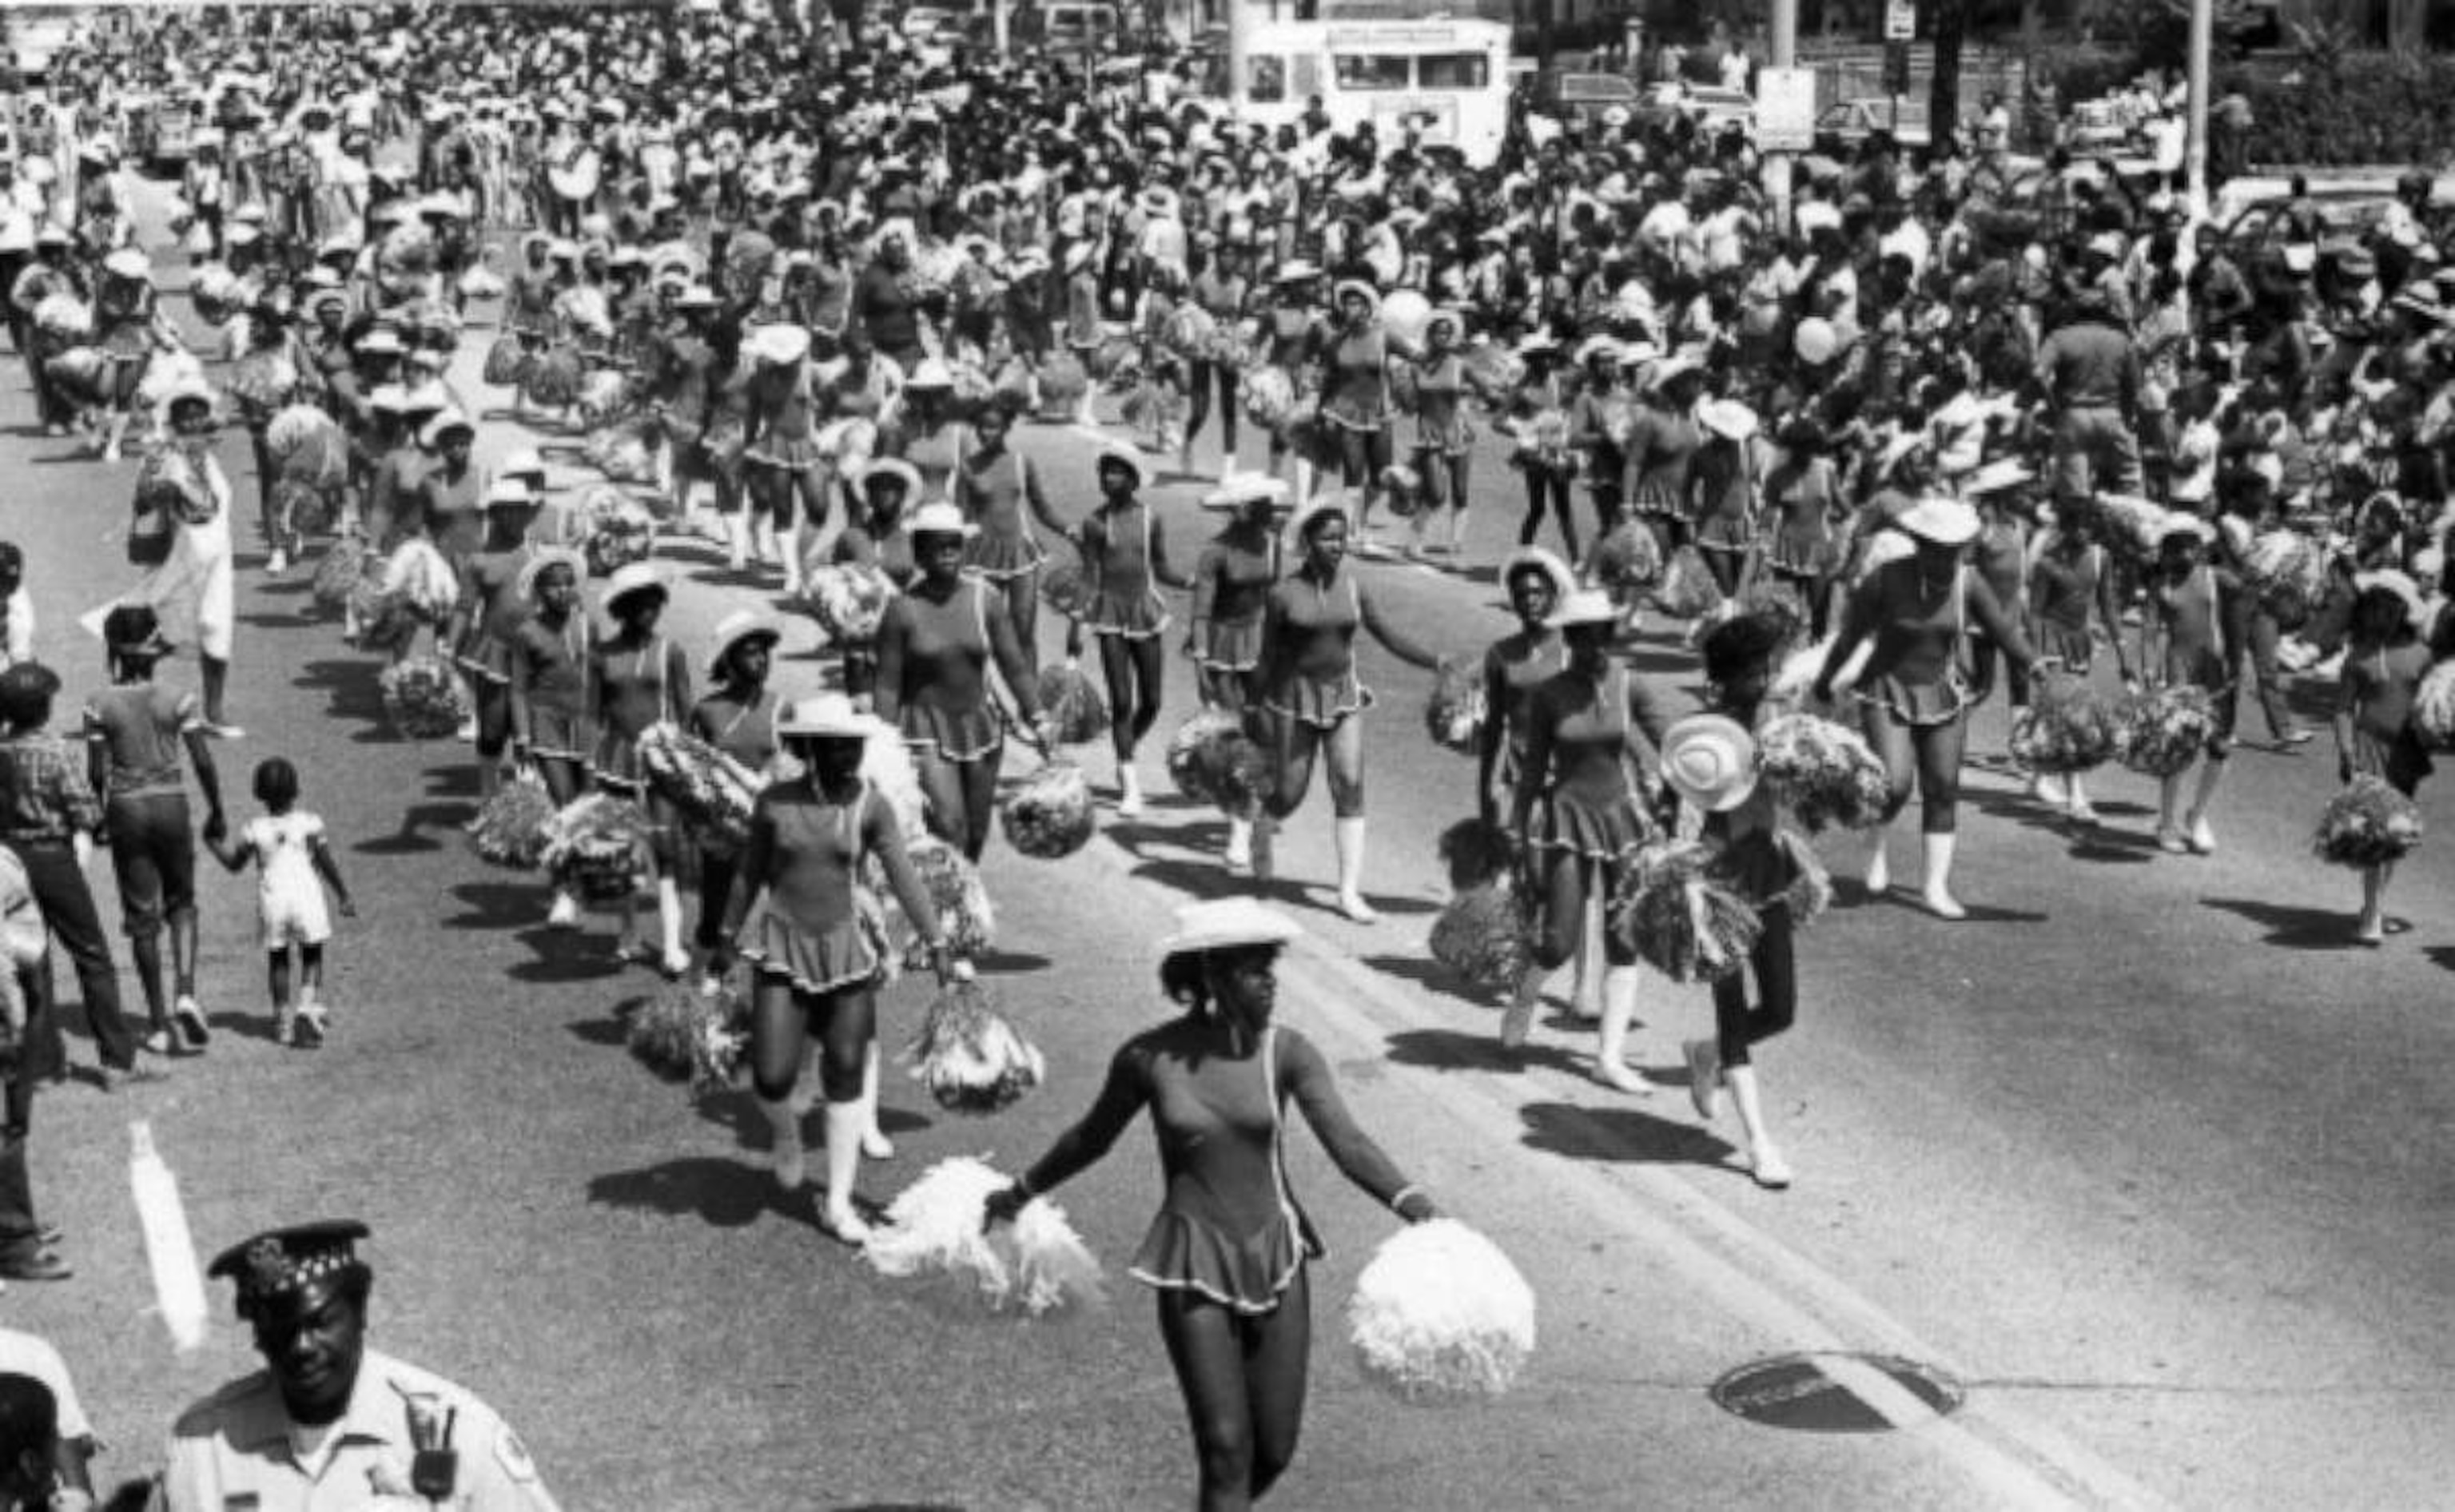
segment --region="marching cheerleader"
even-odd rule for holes
[[[1840,487],[1820,426],[1800,416],[1781,428],[1778,455],[1763,478],[1762,493],[1768,511],[1741,570],[1735,596],[1741,604],[1773,604],[1795,615],[1816,639],[1824,635],[1829,615],[1831,583],[1837,556],[1833,522],[1839,512]]]
[[[816,435],[822,418],[808,357],[809,332],[799,325],[761,326],[743,342],[746,406],[744,456],[750,473],[751,508],[758,522],[758,553],[762,560],[781,561],[787,595],[799,595],[802,577],[799,521],[806,517],[814,532],[822,531],[830,514],[822,483],[827,464]]]
[[[692,707],[687,730],[762,781],[774,771],[779,750],[777,728],[781,704],[767,684],[781,630],[771,617],[748,609],[730,614],[717,625],[710,675],[714,690]],[[705,964],[718,958],[723,939],[722,923],[737,878],[741,856],[704,836],[700,840],[700,915],[694,939]],[[712,992],[720,986],[721,977],[709,968],[702,977],[702,990]]]
[[[1706,378],[1702,368],[1693,357],[1678,353],[1659,361],[1642,385],[1643,399],[1624,448],[1627,509],[1644,519],[1655,535],[1665,560],[1694,534],[1691,512],[1692,468],[1706,436],[1694,416]]]
[[[1302,395],[1309,384],[1314,354],[1327,339],[1326,322],[1313,295],[1321,272],[1313,264],[1298,259],[1283,263],[1272,281],[1269,307],[1265,313],[1266,365],[1279,373],[1289,395]],[[1292,476],[1293,497],[1299,510],[1309,505],[1313,486],[1313,465],[1307,457],[1294,459]],[[1272,428],[1269,446],[1269,471],[1278,475],[1291,454],[1290,429],[1283,423]]]
[[[1824,701],[1862,640],[1874,643],[1856,692],[1868,739],[1885,764],[1891,781],[1885,825],[1906,805],[1914,780],[1922,801],[1923,901],[1938,917],[1957,920],[1967,916],[1948,886],[1957,846],[1957,809],[1969,695],[1959,668],[1959,648],[1974,616],[2012,662],[2026,667],[2036,659],[2024,633],[1964,558],[1980,527],[1975,509],[1958,500],[1936,496],[1901,512],[1893,524],[1913,545],[1908,555],[1887,556],[1867,569],[1845,606],[1841,629],[1816,678],[1815,696]],[[1876,830],[1864,882],[1870,897],[1883,896],[1891,887],[1885,829]]]
[[[1419,557],[1426,549],[1424,539],[1431,514],[1446,508],[1450,513],[1445,553],[1454,559],[1461,546],[1470,500],[1469,483],[1474,433],[1464,405],[1470,384],[1458,348],[1464,333],[1464,316],[1452,308],[1434,311],[1424,327],[1424,350],[1414,355],[1413,462],[1426,489],[1413,521],[1410,557]]]
[[[1167,1189],[1130,1270],[1157,1291],[1161,1330],[1194,1432],[1201,1507],[1209,1512],[1247,1508],[1271,1489],[1291,1462],[1301,1428],[1310,1345],[1309,1261],[1327,1252],[1288,1184],[1282,1150],[1286,1104],[1292,1099],[1342,1175],[1410,1224],[1438,1216],[1434,1204],[1350,1119],[1329,1060],[1303,1034],[1273,1023],[1278,957],[1301,932],[1279,913],[1249,899],[1230,898],[1179,908],[1176,931],[1161,942],[1160,986],[1184,1013],[1130,1039],[1116,1053],[1093,1107],[1011,1186],[986,1200],[987,1222],[1011,1221],[1025,1204],[1098,1162],[1146,1106],[1150,1112]]]
[[[953,476],[953,499],[974,529],[965,545],[965,571],[985,582],[995,598],[995,608],[1007,621],[1025,664],[1037,671],[1039,652],[1037,635],[1040,568],[1046,555],[1031,530],[1034,521],[1062,536],[1071,529],[1047,502],[1039,473],[1009,441],[1022,401],[1004,394],[987,405],[974,422],[973,441]]]
[[[432,542],[455,567],[481,547],[487,536],[485,514],[490,482],[487,470],[474,462],[472,454],[476,433],[475,422],[459,411],[448,411],[430,421],[419,442],[432,460],[416,483],[421,498],[419,511]]]
[[[1120,816],[1140,815],[1144,801],[1133,763],[1138,743],[1155,724],[1161,711],[1165,649],[1161,639],[1170,619],[1156,585],[1186,591],[1195,584],[1168,563],[1162,528],[1154,511],[1138,496],[1144,478],[1138,462],[1114,449],[1103,453],[1097,466],[1102,503],[1076,530],[1085,576],[1082,628],[1097,639],[1112,714],[1111,738],[1117,763]]]
[[[1500,577],[1520,628],[1488,647],[1483,662],[1486,717],[1479,733],[1477,795],[1479,815],[1487,825],[1500,827],[1515,813],[1515,795],[1526,781],[1530,718],[1534,692],[1568,664],[1560,633],[1550,624],[1550,617],[1574,590],[1573,575],[1563,561],[1541,548],[1520,547],[1505,562]],[[1580,1018],[1600,1017],[1591,1002],[1590,988],[1600,981],[1599,929],[1589,929],[1580,937],[1586,946],[1575,952],[1576,977],[1572,1002]],[[1539,976],[1511,1041],[1509,1020],[1504,1020],[1504,1042],[1520,1042],[1541,987]]]
[[[1747,1139],[1750,1171],[1759,1185],[1777,1190],[1791,1184],[1791,1171],[1770,1135],[1752,1055],[1754,1047],[1792,1028],[1796,1012],[1796,978],[1792,938],[1799,923],[1788,894],[1805,862],[1783,829],[1783,816],[1773,787],[1756,781],[1753,731],[1788,631],[1775,617],[1750,614],[1716,626],[1704,639],[1704,665],[1717,718],[1684,721],[1668,735],[1661,771],[1667,783],[1706,815],[1701,837],[1719,851],[1716,870],[1749,899],[1762,925],[1745,974],[1734,973],[1713,983],[1716,1037],[1685,1043],[1692,1099],[1700,1118],[1710,1122],[1718,1113],[1720,1093],[1728,1090]],[[1753,975],[1758,1002],[1750,1008],[1745,975]]]
[[[482,512],[486,534],[480,549],[458,562],[460,590],[443,639],[470,684],[481,798],[492,798],[500,787],[502,759],[512,734],[510,683],[515,639],[531,608],[520,587],[531,555],[524,539],[539,506],[525,482],[506,477],[489,486]]]
[[[2096,541],[2094,516],[2077,510],[2058,521],[2035,554],[2029,571],[2033,592],[2030,602],[2030,635],[2040,658],[2052,658],[2073,675],[2085,675],[2095,658],[2091,618],[2103,627],[2126,688],[2136,686],[2136,671],[2123,640],[2113,567],[2105,548]],[[2061,776],[2039,773],[2032,779],[2032,792],[2041,802],[2061,807],[2074,822],[2094,824],[2098,817],[2078,772]]]
[[[1631,739],[1639,735],[1657,752],[1669,724],[1646,685],[1612,660],[1608,650],[1623,615],[1605,592],[1587,590],[1570,594],[1547,622],[1564,640],[1568,666],[1536,688],[1529,699],[1524,772],[1515,792],[1512,828],[1531,872],[1542,919],[1532,965],[1518,984],[1501,1029],[1503,1044],[1522,1045],[1545,978],[1576,956],[1601,922],[1600,907],[1619,891],[1627,857],[1656,832],[1650,814],[1639,802]],[[1652,1089],[1624,1060],[1626,1036],[1633,1016],[1638,981],[1635,953],[1618,931],[1604,931],[1603,1016],[1595,1069],[1596,1079],[1624,1092],[1646,1096]]]
[[[1221,434],[1220,484],[1226,485],[1237,472],[1239,374],[1234,363],[1205,353],[1189,358],[1188,409],[1178,472],[1192,474],[1192,447],[1211,411],[1214,393]],[[1224,338],[1234,332],[1245,315],[1249,291],[1248,269],[1250,254],[1243,243],[1223,239],[1192,280],[1188,298],[1212,317]]]
[[[894,445],[887,448],[912,465],[921,477],[916,506],[951,499],[953,479],[963,470],[965,456],[979,446],[970,427],[953,411],[954,375],[942,359],[927,358],[919,363],[904,382],[900,415],[894,428]]]
[[[1320,416],[1338,438],[1343,487],[1360,494],[1354,521],[1358,550],[1374,552],[1371,514],[1382,488],[1381,478],[1393,460],[1388,333],[1379,319],[1380,298],[1370,284],[1358,279],[1344,279],[1334,289],[1337,327],[1327,334],[1318,353],[1324,372]]]
[[[116,464],[145,374],[156,353],[179,350],[178,336],[160,309],[147,253],[132,247],[120,247],[102,256],[93,310],[95,345],[112,360],[106,400],[109,417],[101,439],[102,459]]]
[[[992,660],[1004,679],[1026,727],[1039,723],[1036,676],[1024,659],[1005,615],[993,612],[988,585],[962,572],[970,529],[954,504],[925,504],[912,516],[909,534],[920,573],[905,592],[888,603],[879,630],[874,713],[900,731],[915,760],[931,832],[978,862],[991,830],[1004,726],[986,675]]]
[[[1366,831],[1362,714],[1374,700],[1359,680],[1353,642],[1359,630],[1366,631],[1390,654],[1415,667],[1437,669],[1437,658],[1390,623],[1356,575],[1345,567],[1350,528],[1335,501],[1316,501],[1294,518],[1294,530],[1304,556],[1297,569],[1270,591],[1266,604],[1261,688],[1272,737],[1272,789],[1253,837],[1252,866],[1255,877],[1268,881],[1274,876],[1273,845],[1276,829],[1300,806],[1309,786],[1316,756],[1326,755],[1338,859],[1338,909],[1352,922],[1371,925],[1378,917],[1362,895]]]
[[[1629,350],[1606,333],[1588,336],[1575,351],[1583,377],[1570,409],[1571,441],[1598,521],[1598,536],[1608,534],[1621,514],[1625,460],[1619,440],[1633,413],[1633,398],[1618,385],[1623,361],[1637,349],[1651,354],[1651,344]],[[1573,558],[1576,547],[1572,534],[1569,552]]]
[[[515,594],[533,607],[514,635],[510,650],[510,706],[513,751],[517,763],[538,774],[558,809],[583,794],[587,762],[596,746],[588,698],[590,622],[578,607],[579,586],[586,571],[584,556],[570,548],[547,547],[536,551],[516,579]],[[577,927],[579,902],[564,886],[556,885],[548,923],[558,928]]]
[[[1205,547],[1195,566],[1188,652],[1195,662],[1200,696],[1205,706],[1240,713],[1260,708],[1260,675],[1267,600],[1282,571],[1282,545],[1277,525],[1288,493],[1285,483],[1264,474],[1228,478],[1202,501],[1205,508],[1231,513],[1230,520]],[[1231,814],[1225,861],[1232,874],[1247,875],[1251,871],[1252,819]]]
[[[647,787],[637,746],[638,738],[654,726],[677,723],[692,702],[688,659],[680,644],[658,628],[671,592],[657,569],[643,561],[620,567],[608,581],[601,601],[615,627],[611,634],[594,641],[588,649],[588,700],[599,729],[591,773],[597,785],[642,802],[652,822],[654,873],[660,930],[660,950],[655,958],[668,978],[678,979],[689,969],[690,959],[682,945],[682,918],[676,867],[680,836],[678,819],[669,803]],[[643,957],[627,896],[618,955],[627,960]]]
[[[778,722],[777,736],[804,774],[768,786],[757,800],[738,877],[712,971],[720,978],[736,950],[754,969],[749,1058],[756,1093],[775,1133],[774,1170],[780,1185],[796,1193],[806,1179],[801,1124],[792,1098],[809,1039],[819,1041],[827,1152],[827,1192],[819,1226],[838,1241],[858,1247],[871,1232],[852,1203],[859,1164],[866,1144],[884,1156],[892,1148],[874,1138],[878,1067],[875,1040],[876,988],[884,972],[886,944],[862,882],[862,862],[874,857],[929,952],[942,981],[951,971],[950,951],[928,894],[909,861],[895,816],[860,775],[865,741],[886,728],[841,696],[823,695],[794,704]]]
[[[1519,533],[1520,546],[1535,544],[1548,508],[1555,518],[1569,560],[1579,556],[1578,535],[1571,502],[1571,481],[1577,471],[1577,454],[1568,414],[1568,383],[1559,371],[1560,348],[1549,333],[1538,331],[1520,340],[1514,351],[1526,371],[1510,401],[1510,428],[1517,437],[1512,459],[1524,476],[1528,503]],[[1556,427],[1559,445],[1546,444],[1546,431]]]
[[[1752,410],[1735,400],[1714,399],[1700,404],[1697,413],[1702,435],[1694,469],[1697,507],[1696,545],[1725,600],[1736,594],[1755,534],[1760,468],[1755,438],[1759,422]]]
[[[2425,743],[2413,724],[2413,706],[2419,683],[2433,663],[2430,649],[2420,634],[2427,615],[2419,587],[2402,571],[2386,569],[2358,575],[2347,650],[2340,675],[2341,700],[2334,721],[2341,781],[2349,783],[2357,774],[2379,777],[2408,799],[2434,768]],[[2385,931],[2384,896],[2396,863],[2384,860],[2363,868],[2364,901],[2356,937],[2366,946],[2382,943]]]
[[[2208,737],[2190,806],[2178,821],[2177,811],[2189,768],[2162,778],[2157,844],[2168,854],[2212,855],[2217,844],[2207,813],[2224,773],[2236,716],[2231,657],[2225,654],[2225,627],[2234,621],[2234,596],[2244,591],[2236,574],[2206,559],[2215,533],[2210,524],[2196,518],[2178,518],[2160,538],[2160,555],[2148,590],[2155,621],[2142,630],[2152,648],[2143,652],[2142,663],[2161,665],[2166,685],[2198,687],[2208,693],[2215,705],[2216,728]]]

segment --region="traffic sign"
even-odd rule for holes
[[[1884,39],[1889,42],[1905,42],[1914,39],[1916,31],[1916,0],[1888,0],[1885,15]]]
[[[1758,71],[1755,146],[1762,151],[1808,151],[1814,147],[1816,109],[1816,79],[1811,69],[1764,67]]]

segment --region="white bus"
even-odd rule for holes
[[[1511,29],[1504,23],[1474,19],[1256,22],[1248,29],[1243,120],[1274,127],[1301,119],[1316,97],[1335,129],[1345,131],[1370,120],[1384,144],[1399,141],[1408,126],[1417,127],[1424,145],[1455,148],[1474,167],[1496,161],[1509,131]],[[1224,107],[1230,92],[1225,41],[1215,41],[1207,58],[1202,92],[1208,102]]]

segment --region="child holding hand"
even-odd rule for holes
[[[329,885],[341,917],[355,917],[355,906],[325,838],[322,818],[298,807],[299,777],[292,762],[275,756],[257,765],[252,790],[267,812],[244,822],[234,842],[216,815],[204,831],[205,843],[227,869],[237,873],[253,859],[258,867],[261,940],[269,957],[269,981],[275,1013],[277,1041],[286,1046],[311,1049],[325,1042],[328,1012],[318,1000],[322,978],[323,948],[332,931],[323,890]],[[297,992],[293,998],[291,953],[295,945],[298,958]]]

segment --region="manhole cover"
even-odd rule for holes
[[[1952,1413],[1966,1397],[1961,1384],[1937,1368],[1901,1358],[1867,1354],[1802,1353],[1755,1362],[1733,1371],[1713,1384],[1710,1395],[1722,1408],[1755,1423],[1800,1431],[1830,1433],[1877,1433],[1914,1425],[1927,1414],[1938,1417]]]

